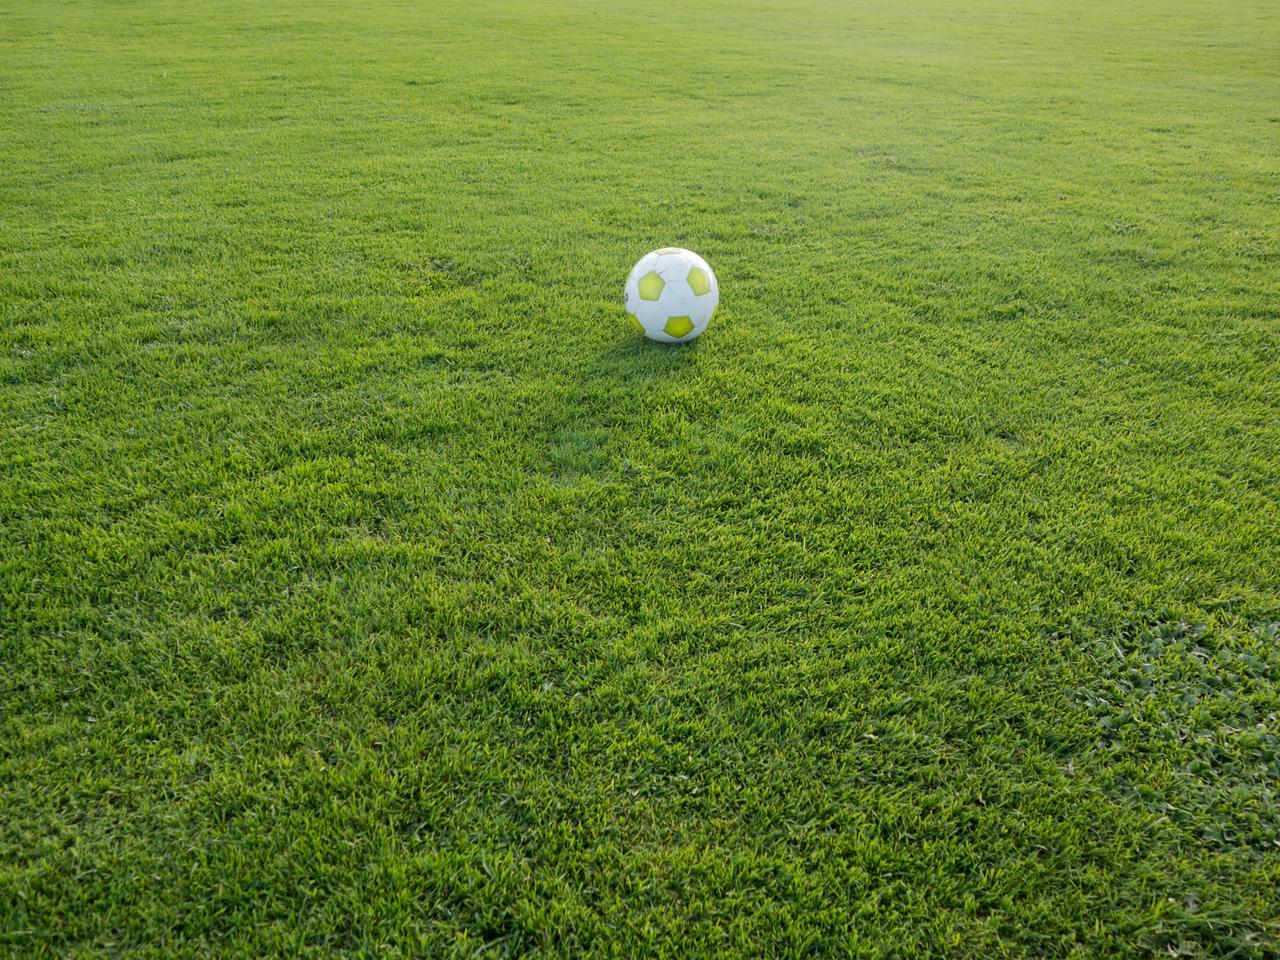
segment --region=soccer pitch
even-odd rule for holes
[[[715,0],[694,4],[528,0],[8,3],[0,5],[0,956],[78,956],[1275,956],[1280,939],[1280,4],[1169,0]],[[639,257],[666,246],[696,251],[719,278],[719,308],[705,334],[685,346],[645,341],[623,310],[623,283]]]

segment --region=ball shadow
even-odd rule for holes
[[[633,385],[637,383],[662,381],[687,374],[696,363],[701,343],[701,338],[682,344],[663,344],[639,335],[624,335],[603,345],[595,354],[592,360],[583,365],[582,373],[598,386],[600,379],[610,380],[619,385]]]

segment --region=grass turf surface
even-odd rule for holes
[[[685,6],[606,2],[18,3],[0,8],[0,950],[15,954],[390,953],[1005,955],[1274,955],[1280,933],[1279,336],[1280,12],[1274,3],[722,2]],[[723,304],[708,334],[688,348],[660,348],[630,333],[619,288],[637,256],[667,243],[697,249],[719,273]]]

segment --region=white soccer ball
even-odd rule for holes
[[[716,277],[706,262],[696,254],[685,249],[669,247],[656,250],[642,257],[631,271],[624,289],[625,306],[634,326],[652,340],[667,343],[678,343],[692,341],[705,330],[717,307],[719,296]]]

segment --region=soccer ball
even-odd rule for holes
[[[708,325],[718,304],[718,283],[712,270],[700,256],[685,249],[669,247],[656,250],[642,257],[632,269],[624,288],[624,304],[634,326],[652,340],[667,343],[688,342],[700,335]]]

